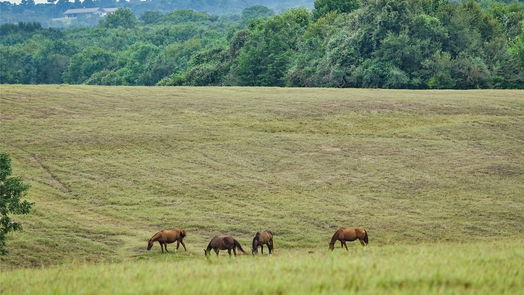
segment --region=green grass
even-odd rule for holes
[[[497,240],[509,246],[506,263],[513,265],[510,257],[517,245],[511,241],[524,239],[524,91],[428,91],[211,87],[196,88],[152,87],[111,87],[54,85],[42,86],[0,85],[0,150],[11,154],[14,173],[32,185],[28,198],[36,203],[31,215],[16,217],[24,224],[24,231],[11,234],[8,241],[9,256],[0,257],[0,270],[24,267],[45,267],[80,262],[95,263],[125,262],[108,268],[125,268],[134,263],[153,268],[164,259],[180,259],[180,267],[204,265],[205,261],[195,260],[211,237],[217,234],[233,234],[245,247],[256,230],[269,229],[276,233],[275,243],[284,258],[271,260],[273,267],[283,267],[291,260],[306,264],[321,256],[302,256],[300,248],[323,252],[333,232],[340,226],[362,226],[369,230],[371,244],[387,258],[406,244],[410,251],[418,252],[418,245],[430,250],[432,243],[467,242],[463,252],[480,241]],[[145,252],[146,240],[160,228],[186,228],[188,255],[160,256],[158,244],[151,252]],[[249,271],[250,259],[238,259],[239,269]],[[481,269],[489,274],[494,263]],[[391,269],[392,274],[405,267],[401,265]],[[51,274],[56,268],[42,271]]]
[[[338,249],[332,253],[324,249],[309,253],[302,251],[279,250],[271,257],[251,257],[241,256],[234,258],[212,256],[208,261],[201,255],[183,255],[184,259],[174,259],[178,254],[159,255],[144,261],[115,264],[89,264],[75,263],[39,270],[19,270],[0,275],[0,293],[5,294],[209,294],[346,294],[350,293],[373,294],[453,294],[460,293],[483,294],[520,294],[524,286],[524,270],[521,264],[524,257],[523,239],[509,242],[479,242],[466,244],[452,243],[438,243],[411,245],[402,244],[380,247],[371,245],[365,248],[353,243],[349,252]]]

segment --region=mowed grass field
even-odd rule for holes
[[[188,294],[200,290],[243,293],[342,293],[349,290],[374,293],[378,290],[425,292],[441,292],[449,289],[461,292],[516,292],[522,289],[524,222],[524,91],[429,91],[207,87],[111,87],[54,85],[42,86],[0,85],[0,150],[11,153],[13,172],[32,185],[28,198],[36,204],[31,215],[16,218],[24,224],[24,231],[9,235],[7,256],[0,257],[0,293],[30,292],[95,294],[99,290],[123,293],[168,293],[175,285]],[[247,249],[254,232],[268,228],[275,233],[276,254],[271,258],[251,257],[204,259],[202,248],[216,234],[233,234]],[[145,250],[147,239],[158,230],[173,227],[186,229],[188,252],[160,255],[158,243],[150,253]],[[332,234],[339,226],[363,226],[369,231],[370,244],[366,249],[353,242],[348,253],[327,253],[327,245]],[[100,278],[101,285],[84,289],[91,277]]]

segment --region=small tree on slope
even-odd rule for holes
[[[25,195],[27,190],[29,189],[29,185],[23,183],[20,177],[9,177],[11,174],[11,163],[9,155],[6,153],[0,153],[0,255],[4,255],[8,252],[5,249],[5,242],[7,234],[12,231],[21,230],[22,228],[21,224],[11,220],[8,214],[28,214],[33,204],[25,200],[21,202],[21,198]]]

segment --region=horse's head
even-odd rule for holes
[[[329,245],[329,249],[332,250],[334,250],[334,243],[330,243]]]
[[[260,232],[257,232],[253,238],[252,245],[252,255],[254,255],[258,253],[259,239]]]
[[[180,229],[180,235],[182,238],[186,236],[186,231],[182,229],[181,231]]]
[[[147,249],[148,251],[151,250],[152,246],[153,248],[153,243],[155,243],[150,239],[149,241],[148,239],[148,244]]]
[[[210,251],[212,250],[203,249],[205,255],[207,258],[210,254]]]

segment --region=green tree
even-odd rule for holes
[[[155,59],[159,51],[158,47],[152,44],[142,42],[138,42],[128,47],[128,49],[120,53],[120,59],[125,62],[125,66],[118,71],[121,76],[124,85],[146,85],[146,66]]]
[[[25,84],[31,84],[36,83],[36,70],[33,64],[33,60],[31,54],[25,51],[19,46],[0,46],[0,83],[9,83],[16,84],[20,83]]]
[[[137,24],[137,20],[134,14],[131,9],[123,8],[119,8],[113,13],[107,15],[104,19],[100,21],[100,26],[108,28],[115,28],[119,27],[128,28],[134,28]]]
[[[260,18],[265,19],[270,17],[274,15],[275,13],[270,9],[264,6],[260,5],[254,5],[256,6],[249,7],[242,10],[242,16],[241,14],[242,21],[246,23],[253,19],[257,19]]]
[[[438,51],[433,56],[426,60],[422,64],[422,68],[421,72],[422,76],[426,77],[428,87],[434,89],[445,89],[454,88],[456,83],[452,76],[453,63],[449,54]]]
[[[318,19],[329,13],[334,11],[338,13],[347,13],[352,11],[359,7],[359,0],[315,0],[314,5],[313,18]]]
[[[5,248],[6,242],[6,236],[9,232],[23,229],[20,223],[12,221],[9,215],[18,214],[28,214],[33,204],[25,200],[21,200],[25,195],[30,186],[22,182],[21,178],[17,177],[9,177],[11,174],[11,163],[9,155],[6,153],[0,153],[0,255],[5,255],[7,252]]]
[[[285,86],[286,78],[287,73],[290,67],[293,56],[298,50],[298,44],[311,20],[311,14],[305,9],[293,9],[264,21],[260,20],[256,23],[252,25],[250,38],[240,50],[232,68],[232,84],[237,84],[245,86]]]
[[[158,22],[162,18],[162,14],[160,12],[156,11],[145,11],[140,17],[139,19],[145,24],[154,24]]]
[[[68,67],[68,71],[64,75],[64,81],[73,84],[80,84],[85,82],[89,77],[95,73],[106,69],[110,69],[114,66],[115,58],[112,54],[98,47],[90,47],[72,56],[71,60]]]
[[[144,70],[144,74],[142,78],[145,85],[153,85],[169,75],[179,73],[185,70],[190,59],[193,54],[202,48],[202,41],[200,40],[192,39],[182,43],[174,43],[163,48],[155,57],[150,59],[150,62],[146,63]]]
[[[512,45],[509,50],[515,62],[523,73],[524,71],[524,22],[522,22],[522,31],[519,36],[516,37],[512,43]]]
[[[189,22],[203,22],[212,20],[217,17],[209,16],[207,13],[199,12],[192,10],[176,10],[167,14],[163,17],[163,21],[168,22],[173,24],[177,24]]]
[[[490,82],[490,73],[488,68],[483,59],[479,57],[473,57],[468,55],[464,53],[455,59],[454,66],[454,77],[457,82],[456,87],[461,89],[482,88],[488,88],[492,86]]]
[[[189,65],[190,70],[185,75],[187,85],[200,86],[223,85],[226,76],[229,72],[230,66],[230,60],[229,49],[225,48],[216,48],[214,49],[202,51],[193,56]]]

